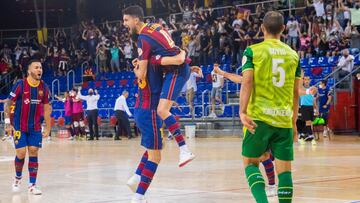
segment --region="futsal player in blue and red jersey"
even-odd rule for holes
[[[30,194],[39,195],[43,194],[36,186],[37,173],[39,165],[38,162],[38,152],[42,145],[42,137],[48,137],[51,129],[50,118],[52,109],[50,103],[50,93],[48,87],[41,79],[42,74],[43,72],[40,60],[34,59],[29,62],[27,74],[29,75],[24,79],[17,81],[12,90],[4,107],[5,115],[5,129],[7,133],[13,135],[16,152],[15,163],[15,168],[16,174],[12,188],[14,192],[20,191],[21,176],[27,150],[28,151],[29,159],[28,167],[29,175],[29,186],[28,190]],[[44,117],[46,124],[45,130],[41,133],[41,107],[44,111]],[[14,112],[14,121],[11,125],[10,118],[10,106],[14,104],[15,105]]]
[[[190,74],[190,68],[188,64],[180,60],[178,65],[164,65],[161,61],[163,57],[169,57],[178,55],[182,50],[176,46],[169,33],[158,24],[147,24],[142,21],[144,16],[142,8],[138,6],[131,6],[123,10],[123,15],[124,25],[129,28],[130,33],[134,35],[138,35],[137,41],[138,51],[138,62],[140,70],[146,70],[149,63],[154,64],[162,68],[164,76],[159,102],[157,109],[157,113],[164,122],[170,131],[174,136],[180,148],[179,165],[181,167],[183,166],[195,158],[195,157],[188,148],[185,142],[184,137],[180,129],[180,124],[170,112],[171,107],[189,78]],[[139,79],[142,80],[146,78],[146,71],[141,71],[139,75]]]

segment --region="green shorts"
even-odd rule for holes
[[[253,121],[257,124],[257,128],[255,130],[255,134],[251,134],[250,132],[245,129],[244,132],[244,137],[242,147],[242,155],[249,158],[258,158],[270,149],[275,158],[280,160],[289,161],[293,160],[293,128],[277,128],[260,121]]]

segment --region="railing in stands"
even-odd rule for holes
[[[10,88],[13,83],[16,77],[15,76],[17,71],[13,69],[13,70],[8,73],[4,75],[0,76],[0,84],[4,85],[1,87],[0,88],[0,92],[1,92],[6,88]]]
[[[61,94],[60,93],[60,83],[59,79],[54,79],[52,82],[52,93],[51,91],[52,95],[52,96],[53,101],[55,97],[53,96]],[[55,95],[55,85],[57,82],[57,92]]]
[[[71,70],[67,72],[67,89],[69,92],[69,90],[73,88],[71,87],[70,89],[70,79],[72,79],[72,86],[76,85],[75,84],[75,74],[74,70]],[[72,76],[71,78],[69,77]]]
[[[205,94],[210,94],[210,91],[208,90],[206,90],[202,92],[202,113],[203,119],[205,116]]]
[[[84,68],[85,64],[87,66],[89,66],[89,62],[88,61],[84,61],[81,65],[81,83],[83,83]]]

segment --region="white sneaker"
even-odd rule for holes
[[[67,139],[70,140],[74,140],[74,138],[75,137],[71,136]]]
[[[141,176],[136,174],[133,175],[133,176],[129,178],[126,184],[131,190],[135,193],[139,184],[141,180]]]
[[[212,118],[216,118],[218,116],[213,112],[209,114],[209,117]]]
[[[315,139],[314,138],[311,142],[312,145],[317,145],[317,143]]]
[[[144,196],[138,197],[138,196],[136,193],[135,196],[132,198],[131,203],[148,203]]]
[[[277,196],[277,189],[276,185],[268,185],[266,189],[266,193],[268,197],[272,197]]]
[[[324,138],[328,137],[328,131],[326,130],[323,131],[323,136]]]
[[[42,192],[39,188],[38,189],[36,185],[33,185],[29,187],[28,190],[29,194],[37,195],[41,195],[42,193]]]
[[[15,192],[19,192],[20,191],[21,179],[19,179],[15,177],[14,180],[14,181],[12,185],[12,191]]]
[[[298,139],[298,143],[301,145],[304,145],[305,143],[304,139]]]
[[[183,167],[184,166],[195,158],[195,155],[189,150],[180,150],[179,161],[180,159],[179,163],[179,167]]]

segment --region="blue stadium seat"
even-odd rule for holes
[[[333,57],[328,57],[328,63],[331,65],[336,65],[339,59],[339,57],[337,56],[331,56]]]
[[[308,64],[310,67],[315,67],[319,66],[318,63],[318,58],[314,57],[311,57],[310,59],[309,57]]]
[[[180,106],[182,105],[186,105],[186,98],[182,96],[179,96],[176,101]]]
[[[354,62],[355,65],[360,65],[360,61],[359,57],[360,57],[358,53],[355,57]]]
[[[350,48],[349,51],[351,55],[355,55],[359,54],[359,48]]]
[[[102,109],[99,110],[99,115],[102,119],[106,119],[110,117],[109,116],[108,110]]]
[[[304,58],[300,60],[300,64],[302,68],[303,67],[304,69],[304,67],[308,67],[308,58]]]
[[[59,119],[57,118],[61,117],[61,111],[53,111],[51,115],[53,117],[56,119]]]
[[[328,58],[326,57],[319,57],[318,60],[318,65],[323,67],[328,66],[329,66]]]

